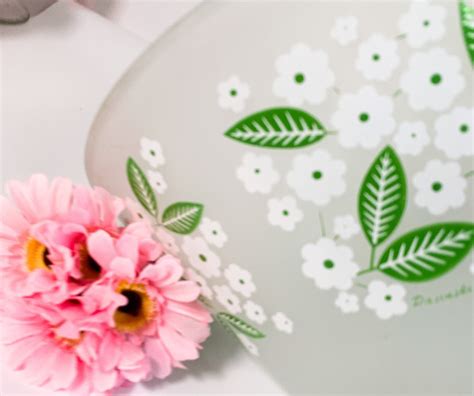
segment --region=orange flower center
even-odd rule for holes
[[[29,238],[25,245],[26,261],[26,265],[27,269],[31,272],[40,269],[50,270],[51,265],[53,264],[48,257],[49,252],[46,246],[41,243],[33,238]]]
[[[116,329],[122,332],[136,332],[144,327],[153,319],[155,312],[155,308],[153,302],[146,292],[146,287],[142,284],[131,284],[126,281],[121,281],[117,287],[116,292],[121,294],[127,298],[127,303],[116,310],[114,314],[114,320]]]

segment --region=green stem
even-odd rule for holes
[[[368,268],[373,269],[374,269],[375,257],[375,253],[376,249],[374,245],[371,250],[370,259],[370,267]]]
[[[322,212],[318,212],[318,215],[320,224],[321,236],[324,237],[326,236],[326,232],[325,228],[324,219],[322,215]]]
[[[406,33],[402,33],[398,35],[394,38],[400,40],[405,38],[406,37]]]
[[[366,274],[372,272],[376,270],[375,268],[367,268],[363,270],[362,270],[357,273],[357,276],[365,275]]]
[[[397,89],[392,95],[394,98],[398,97],[402,92],[402,90],[401,89]]]
[[[360,276],[374,271],[378,268],[375,267],[375,259],[376,247],[374,246],[372,246],[370,256],[369,267],[358,272],[357,275]]]

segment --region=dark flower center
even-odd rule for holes
[[[138,293],[132,290],[124,290],[120,293],[127,298],[127,304],[116,309],[120,312],[125,313],[132,316],[139,316],[141,311],[142,303],[142,296]]]

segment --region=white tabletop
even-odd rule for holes
[[[199,2],[147,0],[85,0],[81,2],[94,6],[95,12],[71,1],[61,1],[24,25],[0,27],[0,65],[1,177],[1,184],[10,178],[23,179],[36,172],[42,172],[50,176],[64,175],[79,183],[88,183],[84,168],[84,148],[90,126],[102,102],[117,80],[127,68],[153,40],[195,6]],[[282,394],[281,388],[249,357],[236,344],[229,347],[228,335],[215,328],[215,333],[207,343],[200,360],[191,363],[187,371],[177,372],[167,380],[137,386],[126,395],[169,394],[193,395],[198,394]],[[20,377],[2,366],[0,393],[5,396],[34,395],[52,395],[25,385]]]

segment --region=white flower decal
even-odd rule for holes
[[[288,174],[286,179],[288,184],[295,192],[298,197],[305,201],[310,201],[317,205],[327,205],[332,197],[336,197],[342,195],[346,188],[346,184],[343,178],[347,167],[343,161],[332,158],[330,153],[326,151],[317,149],[311,155],[299,154],[294,158],[292,168]]]
[[[298,44],[293,47],[289,53],[280,56],[276,61],[276,69],[279,74],[273,84],[273,93],[278,97],[284,98],[292,105],[301,105],[306,101],[312,104],[318,104],[324,101],[327,89],[333,85],[335,80],[334,74],[330,69],[328,63],[328,55],[324,52],[320,50],[313,50],[304,44]]]
[[[406,40],[409,45],[414,48],[418,48],[427,43],[441,39],[445,32],[444,22],[446,14],[445,8],[437,5],[433,5],[428,2],[420,1],[412,2],[408,13],[402,15],[399,21],[399,26],[400,32],[406,36]]]
[[[236,333],[237,336],[246,349],[253,355],[255,356],[259,356],[259,353],[258,348],[255,343],[254,343],[248,339],[249,338],[241,334],[238,334]]]
[[[243,158],[241,166],[237,170],[237,178],[242,181],[246,190],[251,193],[258,193],[265,194],[269,193],[275,184],[280,180],[280,176],[273,168],[273,163],[271,157],[266,155],[258,155],[251,153],[246,153]]]
[[[454,159],[472,155],[474,151],[474,138],[473,129],[474,109],[465,107],[456,107],[451,111],[438,117],[435,123],[436,136],[434,142],[435,146],[446,154],[449,158]]]
[[[244,109],[246,101],[250,94],[250,89],[248,84],[241,82],[237,76],[232,76],[227,80],[218,84],[217,90],[218,96],[218,103],[221,108],[226,109],[230,109],[236,113],[240,112]]]
[[[163,246],[166,252],[171,254],[176,255],[178,254],[180,250],[178,246],[174,237],[164,229],[162,228],[158,228],[156,232],[156,236],[158,240]]]
[[[222,285],[220,286],[214,286],[213,288],[216,294],[217,301],[225,307],[230,313],[235,314],[239,313],[242,311],[239,298],[235,295],[227,285]]]
[[[410,107],[417,111],[426,109],[437,110],[446,110],[452,103],[455,98],[463,89],[465,85],[465,79],[461,73],[461,62],[456,56],[448,54],[445,49],[439,48],[434,48],[426,52],[415,53],[410,59],[408,63],[408,70],[402,74],[400,82],[401,89],[407,94]]]
[[[201,274],[208,278],[220,276],[221,272],[220,271],[221,262],[219,257],[210,249],[204,239],[199,237],[184,237],[182,247],[189,260],[189,263]]]
[[[334,217],[334,234],[345,240],[349,239],[353,236],[358,234],[360,232],[360,228],[359,224],[352,215],[345,215],[341,216]]]
[[[356,69],[362,72],[365,78],[369,80],[373,80],[384,81],[389,79],[394,71],[400,63],[400,59],[398,55],[398,43],[393,39],[386,38],[380,34],[374,34],[366,41],[360,44],[358,51],[358,56],[355,63]]]
[[[425,147],[429,144],[430,138],[427,132],[426,126],[421,120],[416,122],[402,122],[399,127],[398,131],[394,137],[394,143],[398,153],[403,154],[407,154],[415,156],[420,154]]]
[[[339,44],[344,46],[352,42],[357,39],[358,35],[358,21],[356,17],[352,16],[343,16],[336,19],[331,32],[331,37],[335,39]]]
[[[302,256],[305,261],[302,266],[303,274],[307,277],[313,279],[317,287],[326,290],[334,288],[340,290],[348,290],[353,284],[353,280],[359,270],[359,266],[353,261],[353,252],[348,246],[339,246],[331,239],[323,237],[316,244],[310,243],[303,246],[302,251]]]
[[[243,307],[246,314],[249,319],[259,324],[263,324],[267,319],[267,318],[263,309],[260,305],[257,304],[252,301],[247,301],[244,305]]]
[[[465,200],[466,179],[462,176],[460,165],[454,162],[443,163],[438,160],[430,160],[426,165],[423,171],[415,174],[413,178],[413,182],[416,189],[415,202],[417,206],[427,208],[430,213],[434,215],[439,215],[444,213],[451,208],[459,208],[464,204]]]
[[[205,297],[209,299],[212,299],[213,295],[213,291],[212,290],[208,285],[206,279],[197,273],[197,272],[190,268],[188,268],[187,270],[186,268],[186,273],[187,279],[193,281],[198,284],[201,289],[201,294]]]
[[[280,312],[278,312],[272,316],[272,320],[275,326],[278,330],[288,334],[291,334],[293,331],[293,323],[284,313]]]
[[[268,201],[268,220],[272,225],[277,226],[281,228],[286,231],[291,231],[295,229],[296,223],[300,222],[303,218],[303,213],[297,206],[296,200],[292,196],[287,196],[280,199],[273,198]]]
[[[370,283],[368,287],[368,294],[364,301],[365,305],[370,309],[374,310],[377,316],[381,319],[388,319],[393,316],[406,314],[407,309],[407,305],[404,299],[406,292],[404,287],[398,284],[386,285],[384,282],[375,280]]]
[[[156,141],[149,139],[143,136],[140,140],[141,151],[140,153],[143,159],[147,161],[151,167],[155,168],[165,163],[165,158],[164,158],[161,145]]]
[[[206,217],[201,220],[200,226],[200,230],[207,242],[219,248],[222,248],[226,242],[228,238],[226,234],[223,230],[221,224]]]
[[[393,102],[391,98],[387,96],[379,95],[373,87],[365,86],[359,90],[356,94],[343,94],[339,100],[338,109],[332,116],[331,120],[338,134],[340,144],[345,147],[352,148],[359,146],[366,149],[374,148],[379,145],[383,137],[391,134],[395,127],[395,121],[393,117]]]
[[[154,190],[159,194],[163,194],[166,190],[168,186],[163,176],[160,172],[151,170],[148,170],[147,174],[148,178],[149,181]]]
[[[337,297],[335,301],[335,305],[344,313],[348,314],[349,313],[354,313],[359,311],[359,300],[357,295],[345,292],[340,292]]]
[[[248,298],[256,291],[256,287],[253,282],[251,273],[248,271],[235,264],[231,264],[224,270],[224,275],[227,279],[231,287],[236,291]]]

